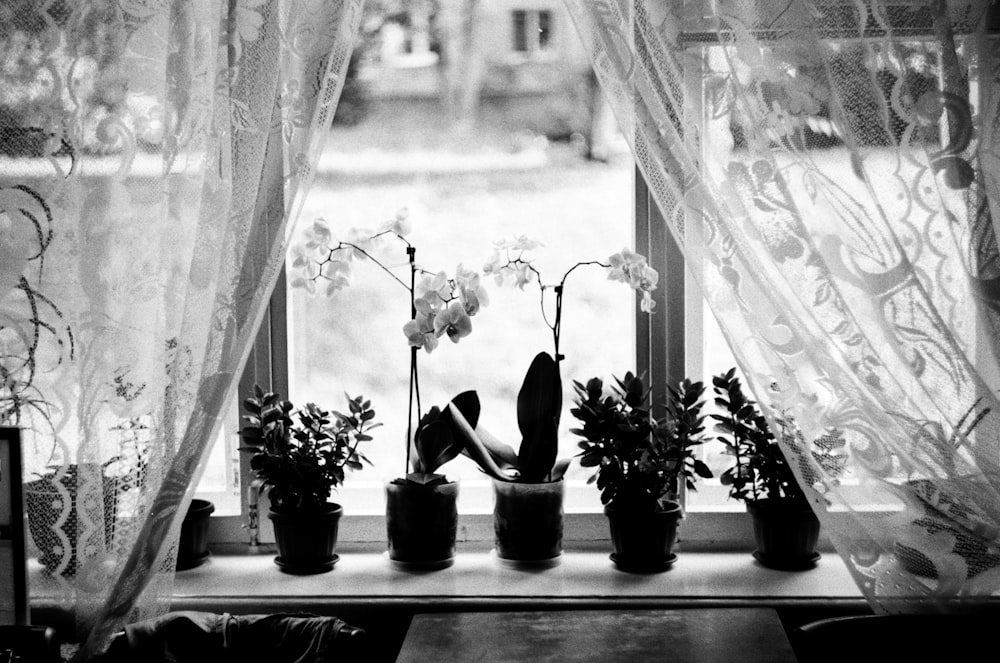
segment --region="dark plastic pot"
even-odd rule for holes
[[[459,489],[457,481],[442,484],[430,485],[407,483],[390,483],[386,485],[386,520],[389,558],[396,562],[417,567],[442,568],[450,565],[454,561],[458,517],[457,500]]]
[[[268,515],[273,524],[278,555],[274,562],[285,572],[298,574],[309,574],[322,573],[332,569],[340,557],[334,552],[339,530],[339,521],[343,511],[341,505],[329,503],[321,510],[298,510],[282,511],[270,509]]]
[[[177,555],[176,570],[183,570],[190,569],[200,565],[209,558],[208,541],[208,531],[209,519],[215,508],[212,502],[202,499],[192,499],[181,526]]]
[[[612,505],[606,506],[604,512],[608,519],[614,551],[612,559],[617,566],[624,570],[643,572],[655,572],[667,569],[676,558],[673,551],[679,521],[681,517],[681,509],[678,504],[672,503],[666,508],[659,511],[638,511],[623,509],[617,509]]]
[[[773,568],[788,570],[808,568],[815,564],[819,557],[816,548],[820,531],[820,522],[808,503],[797,500],[777,499],[763,499],[747,503],[747,510],[752,516],[754,536],[757,548],[753,555],[761,564]]]
[[[551,561],[557,558],[562,554],[564,481],[537,483],[507,482],[494,479],[494,522],[496,554],[501,559],[529,562]]]
[[[78,477],[82,472],[92,477],[101,477],[104,509],[104,550],[110,548],[113,543],[118,512],[118,483],[116,478],[105,473],[105,467],[97,464],[74,464],[57,480],[55,474],[48,474],[26,483],[24,487],[29,529],[32,539],[39,550],[39,561],[49,573],[59,573],[62,577],[71,578],[76,575],[78,564],[78,520],[77,515]],[[57,534],[57,530],[62,533],[70,547],[68,559],[63,554],[63,538]],[[60,522],[65,506],[65,499],[69,502],[65,518]],[[59,489],[60,484],[65,493]]]

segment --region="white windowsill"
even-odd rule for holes
[[[676,563],[668,571],[652,574],[632,574],[616,569],[605,550],[564,552],[557,565],[545,569],[518,566],[496,558],[493,552],[477,546],[469,550],[459,549],[452,567],[423,573],[399,568],[384,553],[370,548],[338,549],[340,559],[332,572],[301,576],[285,574],[274,565],[274,548],[266,545],[245,554],[215,554],[200,567],[176,573],[172,608],[237,612],[299,609],[312,610],[326,606],[411,604],[415,606],[448,604],[462,607],[544,601],[547,607],[566,605],[730,605],[843,604],[862,607],[864,600],[843,562],[835,553],[825,552],[814,568],[803,571],[778,571],[761,566],[746,552],[709,553],[679,551]]]

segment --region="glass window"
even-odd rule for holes
[[[300,230],[323,217],[342,239],[354,228],[376,228],[407,207],[419,264],[429,270],[481,269],[492,253],[494,241],[526,235],[544,244],[533,252],[545,283],[555,283],[576,261],[603,260],[624,246],[635,247],[634,167],[626,143],[592,81],[589,61],[579,43],[559,51],[557,60],[543,66],[490,58],[504,50],[486,42],[470,53],[457,52],[432,17],[424,25],[423,38],[445,56],[416,61],[385,57],[385,39],[370,33],[355,54],[328,144],[300,218]],[[408,292],[373,263],[355,264],[350,286],[325,299],[294,288],[275,294],[287,303],[288,396],[298,405],[310,400],[330,409],[343,409],[345,393],[370,397],[383,425],[365,451],[375,466],[350,475],[335,497],[351,515],[384,513],[383,483],[404,473],[410,352],[401,328],[409,318]],[[423,412],[470,388],[480,393],[483,426],[516,448],[520,440],[516,420],[516,396],[534,354],[553,349],[536,284],[522,290],[488,286],[490,302],[473,320],[473,332],[456,345],[444,339],[432,354],[418,354]],[[606,379],[636,368],[635,294],[624,285],[608,281],[600,268],[576,269],[566,284],[562,336],[564,404],[561,420],[560,456],[576,455],[571,380]],[[688,279],[686,338],[667,338],[668,344],[688,344],[687,375],[706,382],[735,363],[724,340]],[[493,505],[489,482],[471,460],[460,456],[441,470],[462,482],[460,508],[463,513],[487,513]],[[528,34],[537,34],[538,43],[549,44],[556,11],[512,12],[516,47],[528,50]],[[574,464],[568,478],[567,512],[601,512],[598,490],[585,482],[592,472]],[[218,445],[204,479],[240,498],[233,474],[218,470],[234,462],[235,426],[228,431],[230,446]],[[695,504],[737,510],[717,481],[701,482]],[[385,266],[405,276],[407,258],[402,245],[389,242],[375,253]],[[448,61],[484,57],[476,80],[450,80]],[[481,92],[466,106],[441,90],[462,90],[463,84]],[[728,463],[720,449],[709,447],[706,459],[718,474]],[[663,324],[663,316],[652,316],[652,325]]]
[[[529,50],[528,45],[528,37],[527,12],[523,10],[516,10],[512,12],[513,40],[513,50],[517,52],[526,52]]]
[[[338,238],[346,238],[352,228],[376,228],[407,207],[418,264],[429,271],[454,273],[458,265],[480,271],[494,251],[494,242],[525,235],[542,243],[533,253],[545,284],[556,284],[577,261],[603,260],[633,243],[633,163],[610,114],[593,112],[602,99],[589,81],[590,64],[582,50],[549,68],[512,63],[499,57],[502,51],[482,44],[482,77],[470,85],[482,91],[468,108],[451,107],[438,91],[449,86],[448,70],[435,63],[408,68],[405,86],[391,63],[361,56],[356,77],[366,85],[343,98],[341,107],[364,107],[352,123],[336,122],[299,225],[304,229],[317,217],[325,218]],[[407,290],[370,261],[354,264],[350,286],[327,298],[295,289],[288,290],[289,392],[294,403],[310,400],[333,409],[344,408],[344,392],[370,398],[383,425],[365,452],[375,465],[349,477],[337,496],[350,514],[384,512],[383,482],[404,474],[410,351],[401,327],[411,318]],[[434,353],[418,353],[422,411],[475,388],[482,404],[481,425],[516,448],[520,441],[516,418],[516,395],[533,356],[541,351],[553,352],[552,335],[543,318],[541,294],[534,282],[523,289],[487,283],[490,303],[472,318],[472,333],[455,345],[443,337]],[[601,268],[590,266],[575,270],[566,283],[561,341],[564,402],[560,455],[574,456],[571,380],[618,375],[635,368],[634,292],[623,284],[609,281]],[[487,512],[493,507],[489,483],[471,460],[461,457],[442,468],[449,477],[462,480],[462,512]],[[385,242],[375,253],[384,265],[405,278],[407,257],[402,243]],[[568,507],[600,510],[598,490],[584,484],[589,473],[575,467],[569,478],[578,485],[582,503]],[[601,141],[603,160],[588,159],[590,142]],[[515,26],[524,26],[525,12],[514,12]],[[545,304],[551,321],[553,301],[549,292]],[[476,55],[454,53],[462,61]],[[491,21],[488,8],[481,19]]]
[[[540,50],[545,50],[550,46],[552,39],[552,11],[543,10],[538,12],[538,43]]]

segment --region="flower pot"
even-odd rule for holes
[[[928,538],[946,533],[954,542],[949,554],[961,557],[965,563],[965,578],[971,578],[979,574],[1000,566],[1000,556],[990,541],[952,522],[945,518],[928,514],[913,520],[912,525],[926,531]],[[918,548],[898,541],[894,545],[894,551],[898,560],[907,571],[917,576],[938,579],[938,572],[934,562]]]
[[[208,542],[208,528],[210,515],[214,512],[215,508],[212,502],[202,499],[192,499],[182,523],[177,552],[176,570],[183,570],[190,569],[200,565],[209,557]]]
[[[559,557],[562,553],[564,481],[541,483],[506,482],[494,479],[494,521],[496,554],[500,559],[529,562],[551,561]]]
[[[78,550],[86,543],[92,546],[99,544],[99,553],[107,550],[113,543],[118,512],[118,480],[113,476],[106,474],[103,465],[89,464],[71,464],[57,481],[55,474],[47,474],[25,484],[24,488],[29,530],[32,540],[39,551],[39,561],[49,573],[57,573],[66,578],[75,577],[79,565],[85,561],[78,558]],[[77,516],[78,498],[78,478],[81,473],[94,477],[100,477],[102,484],[103,520],[103,540],[88,539],[87,543],[78,541],[81,527]],[[68,550],[64,549],[64,544],[68,544]]]
[[[454,559],[458,516],[457,503],[459,489],[457,481],[441,484],[429,485],[410,483],[390,483],[386,485],[386,522],[389,558],[394,561],[409,566],[431,568],[443,568],[452,564]]]
[[[339,557],[334,551],[337,539],[342,508],[339,504],[328,503],[322,509],[308,510],[280,510],[270,509],[268,515],[273,524],[278,554],[274,562],[285,572],[299,574],[310,574],[326,572],[333,568]]]
[[[963,503],[963,499],[954,493],[950,480],[913,479],[903,483],[901,488],[907,490],[911,499],[917,500],[911,509],[920,514],[911,521],[910,526],[901,532],[902,537],[893,544],[896,557],[906,571],[918,576],[935,579],[939,578],[938,569],[932,558],[942,556],[953,561],[955,555],[965,562],[965,580],[1000,566],[1000,553],[988,535],[963,526],[948,513],[976,512]],[[953,540],[953,545],[947,549],[940,548],[939,541]],[[932,551],[922,551],[922,547],[930,543]],[[952,574],[956,568],[946,561]]]
[[[815,552],[820,530],[820,522],[808,503],[797,500],[785,500],[763,499],[747,503],[747,510],[752,516],[754,536],[757,548],[754,552],[754,556],[759,562],[767,567],[786,570],[792,570],[812,567],[819,558],[819,554]]]
[[[614,551],[611,558],[620,569],[639,572],[653,572],[665,570],[676,560],[676,556],[672,551],[676,536],[678,523],[681,517],[681,509],[678,503],[670,503],[665,509],[657,511],[638,511],[616,508],[612,505],[606,506],[604,512],[608,519]]]

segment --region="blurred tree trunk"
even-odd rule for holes
[[[610,107],[604,95],[596,75],[592,68],[587,73],[587,93],[588,119],[585,138],[586,142],[586,148],[585,157],[589,160],[606,162],[610,159],[611,151],[612,129],[614,121]]]
[[[442,99],[445,110],[455,125],[461,128],[468,128],[474,121],[478,110],[485,69],[483,45],[483,0],[440,0],[440,9],[442,21],[442,70],[443,76]]]

